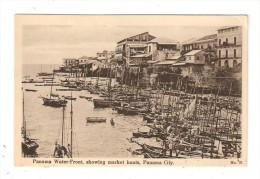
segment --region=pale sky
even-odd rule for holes
[[[96,53],[104,50],[114,51],[117,42],[127,37],[139,34],[144,32],[148,32],[152,35],[159,38],[166,38],[181,42],[194,38],[201,37],[212,34],[217,33],[216,28],[227,24],[222,24],[224,18],[218,20],[219,17],[214,18],[212,22],[211,18],[205,23],[198,17],[197,21],[191,21],[187,22],[187,17],[182,21],[179,19],[173,19],[169,16],[165,17],[157,17],[156,21],[150,15],[143,18],[136,18],[128,17],[128,20],[124,20],[124,16],[119,17],[109,16],[111,17],[99,16],[95,16],[86,18],[85,16],[80,16],[75,20],[63,16],[55,19],[55,21],[52,21],[53,17],[49,17],[48,22],[45,16],[30,18],[26,16],[22,18],[30,19],[30,23],[26,23],[22,25],[21,35],[22,37],[22,59],[24,64],[61,64],[63,58],[78,58],[82,56],[96,56]]]

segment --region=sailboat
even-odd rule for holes
[[[73,117],[72,100],[71,101],[71,105],[70,118],[70,129],[68,130],[66,130],[65,125],[65,107],[64,105],[62,111],[63,113],[61,131],[61,139],[60,144],[57,140],[55,143],[54,157],[57,158],[72,158],[73,156],[73,121]],[[72,95],[71,93],[71,100],[72,99]],[[66,136],[69,136],[67,139]]]
[[[60,99],[58,95],[52,93],[53,80],[52,78],[52,82],[50,94],[49,98],[45,97],[42,97],[43,101],[43,105],[54,107],[61,107],[66,106],[67,102],[67,100],[65,99]],[[54,72],[53,74],[53,79],[54,77]]]
[[[24,94],[23,97],[23,123],[21,131],[22,137],[22,143],[21,141],[22,148],[22,152],[24,157],[37,157],[38,155],[36,151],[39,146],[37,142],[33,139],[28,136],[28,132],[27,132],[25,116],[24,105]]]
[[[53,73],[42,72],[42,64],[41,67],[41,72],[37,73],[38,76],[51,76],[52,74]]]

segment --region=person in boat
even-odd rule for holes
[[[115,124],[113,119],[112,117],[110,121],[111,125],[114,125]]]
[[[165,156],[166,154],[167,148],[167,144],[166,140],[163,140],[161,146],[162,144],[162,156]]]
[[[61,147],[56,141],[55,144],[54,156],[58,158],[62,158],[63,156],[62,149],[61,151]]]

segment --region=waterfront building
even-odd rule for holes
[[[218,64],[219,67],[235,67],[242,62],[242,27],[238,26],[228,26],[226,27],[222,27],[217,30],[218,31],[217,38],[218,44],[217,48]]]
[[[205,51],[201,50],[193,50],[189,52],[184,55],[185,59],[185,62],[191,64],[199,64],[204,65],[205,63]]]
[[[193,42],[194,48],[194,49],[209,50],[215,49],[217,45],[217,34],[211,34],[213,35],[208,35],[198,39],[199,40],[197,40]]]
[[[146,43],[154,39],[155,37],[151,35],[147,32],[145,32],[143,33],[129,37],[126,38],[117,42],[116,53],[115,57],[119,59],[121,58],[122,64],[126,66],[127,68],[129,65],[131,55],[132,56],[134,56],[142,54],[146,54],[147,49],[147,45]]]
[[[199,39],[200,38],[192,38],[188,40],[187,40],[183,42],[182,41],[181,48],[181,54],[184,55],[184,54],[189,52],[193,50],[195,50],[194,43],[195,41]]]

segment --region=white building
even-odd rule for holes
[[[217,53],[218,59],[218,66],[223,67],[234,67],[241,63],[242,61],[242,27],[240,26],[229,26],[227,27],[223,27],[218,29],[218,35],[217,33],[218,39]]]

